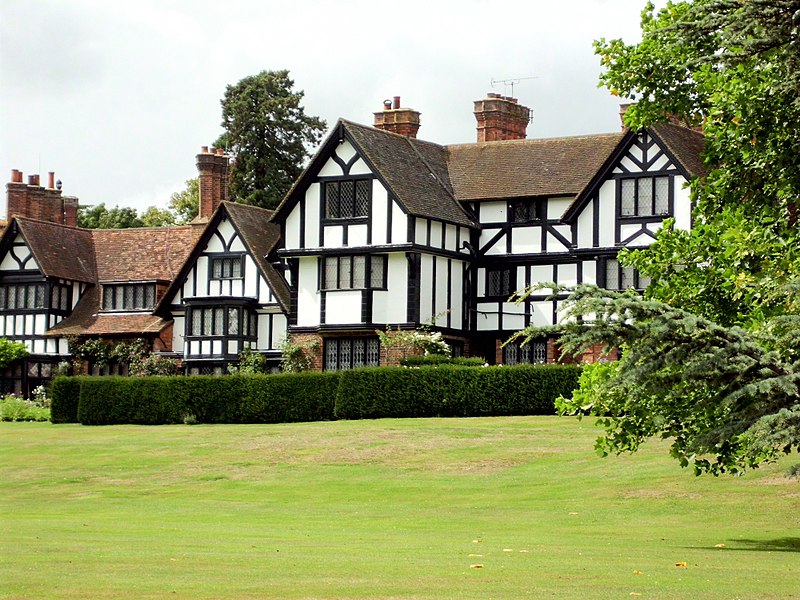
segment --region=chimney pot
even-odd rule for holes
[[[17,169],[13,169],[12,171],[11,178],[11,182],[16,183],[22,183],[23,177],[23,172]]]
[[[55,189],[55,172],[49,172],[48,175],[48,188],[51,189]]]
[[[201,153],[208,153],[209,149],[209,147],[207,146],[201,146]]]
[[[393,99],[393,109],[399,109],[400,107],[400,100],[401,100],[400,96],[394,96]]]
[[[35,180],[35,175],[29,175],[28,178],[28,185],[30,185],[31,186],[36,185]]]
[[[391,110],[392,106],[392,100],[388,99],[387,99],[383,101],[384,110]]]

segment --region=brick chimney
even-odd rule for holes
[[[14,168],[11,173],[11,180],[7,185],[7,215],[9,219],[18,216],[47,221],[73,227],[77,226],[78,199],[74,197],[63,196],[60,187],[61,181],[55,182],[55,172],[49,172],[47,188],[41,186],[39,174],[29,175],[27,184],[23,182],[23,172]]]
[[[494,93],[488,93],[486,98],[474,102],[474,112],[477,122],[477,142],[484,142],[525,139],[527,126],[532,119],[532,111],[528,108],[519,104],[517,99]]]
[[[384,107],[382,111],[374,113],[374,127],[416,139],[420,124],[420,112],[407,108],[401,108],[400,101],[400,96],[395,96],[392,101],[388,100],[384,101]]]
[[[222,201],[228,200],[228,159],[223,150],[203,146],[197,157],[199,197],[199,208],[197,222],[207,222]]]

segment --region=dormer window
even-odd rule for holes
[[[536,200],[527,199],[509,202],[508,213],[510,223],[526,223],[541,220],[543,209],[542,203]]]
[[[235,256],[226,256],[212,257],[210,261],[211,279],[241,279],[243,276],[243,265],[244,255],[237,255]]]
[[[104,284],[102,287],[102,305],[104,311],[133,311],[152,310],[155,305],[155,284],[151,283],[137,283],[133,284]]]
[[[656,177],[625,178],[620,180],[620,216],[625,217],[643,217],[668,215],[670,206],[669,197],[669,176]]]
[[[325,219],[354,219],[367,217],[371,198],[371,179],[349,179],[337,181],[327,181],[323,183],[323,194],[325,207],[324,211]]]

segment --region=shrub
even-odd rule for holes
[[[50,387],[51,401],[51,421],[54,423],[78,423],[78,408],[80,393],[80,385],[82,377],[73,377],[59,376],[52,380]]]
[[[435,366],[444,364],[448,365],[468,367],[482,367],[486,364],[485,359],[478,357],[470,357],[472,358],[461,357],[451,358],[447,356],[435,354],[417,355],[408,356],[400,360],[400,365],[408,367]]]
[[[48,421],[50,418],[50,409],[40,405],[36,402],[17,397],[13,395],[8,395],[0,399],[0,421],[10,421],[14,422],[27,421]]]
[[[487,416],[555,414],[554,401],[560,396],[569,394],[577,385],[580,367],[568,365],[523,365],[512,367],[493,367],[469,369],[444,364],[434,368],[410,369],[387,367],[355,370],[343,372],[336,398],[335,414],[337,418],[353,419],[390,417],[401,418],[441,416]]]

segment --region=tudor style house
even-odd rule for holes
[[[51,172],[49,187],[40,187],[38,176],[30,176],[27,184],[22,182],[22,173],[15,169],[7,186],[9,220],[0,238],[0,336],[25,343],[31,356],[7,368],[0,378],[4,390],[28,394],[32,388],[51,378],[56,363],[71,359],[70,344],[96,338],[110,343],[143,339],[148,349],[181,360],[187,373],[224,373],[227,365],[238,363],[239,353],[247,348],[263,353],[276,368],[280,357],[279,344],[285,337],[288,288],[276,269],[264,259],[278,241],[279,228],[270,222],[271,211],[226,202],[227,156],[204,148],[197,158],[200,188],[199,217],[189,226],[108,230],[87,230],[76,227],[77,199],[62,196]],[[126,374],[126,364],[95,365],[84,365],[91,374]]]
[[[204,147],[197,157],[200,193],[199,217],[189,226],[152,229],[87,230],[76,227],[77,199],[63,196],[51,173],[46,189],[35,174],[25,183],[16,169],[7,185],[9,220],[0,237],[0,336],[25,343],[32,355],[1,374],[2,388],[25,393],[50,377],[56,363],[70,358],[70,344],[94,338],[110,342],[144,338],[149,349],[180,360],[187,374],[224,372],[246,350],[262,353],[276,369],[285,338],[319,348],[314,367],[328,371],[396,362],[375,331],[428,327],[442,333],[456,355],[481,356],[491,363],[550,362],[559,359],[555,339],[543,339],[527,345],[502,344],[510,335],[530,324],[555,324],[563,298],[532,296],[519,304],[508,299],[514,291],[535,283],[593,283],[613,289],[644,288],[648,281],[616,261],[618,250],[649,245],[668,216],[681,228],[691,227],[691,204],[686,184],[704,172],[700,156],[703,134],[669,122],[645,130],[549,139],[525,139],[532,112],[512,98],[491,94],[474,104],[478,142],[445,146],[417,139],[421,113],[388,100],[370,127],[340,119],[275,212],[238,204],[227,200],[228,158],[220,151]],[[88,365],[89,372],[124,373],[125,365]]]
[[[545,362],[557,360],[554,340],[541,340],[525,346],[501,344],[513,333],[531,324],[555,324],[562,300],[534,295],[519,304],[508,300],[514,291],[531,284],[553,281],[563,284],[593,283],[613,289],[644,288],[648,282],[615,260],[622,247],[642,247],[651,243],[665,218],[674,217],[677,227],[690,227],[691,205],[686,183],[703,172],[700,157],[703,134],[669,122],[643,131],[549,139],[525,139],[531,111],[512,98],[491,94],[475,103],[478,143],[443,146],[417,139],[421,113],[401,106],[398,96],[376,114],[373,128],[340,119],[273,217],[281,228],[281,243],[276,255],[284,261],[290,282],[289,336],[298,341],[315,340],[323,350],[317,368],[332,370],[386,362],[374,330],[415,328],[427,324],[444,335],[456,353],[484,357],[491,363]]]

